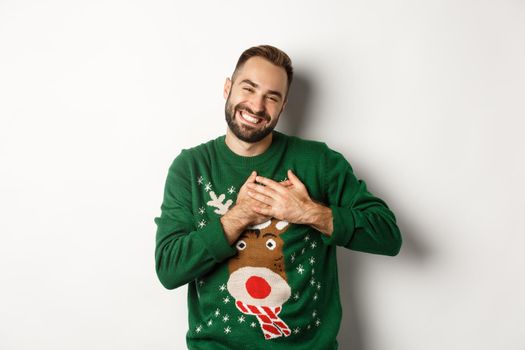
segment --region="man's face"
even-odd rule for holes
[[[259,142],[272,132],[278,121],[280,114],[284,108],[287,89],[287,76],[285,70],[260,57],[252,57],[245,62],[243,66],[239,68],[232,80],[227,79],[224,88],[224,96],[226,100],[225,112],[226,120],[230,129],[237,138],[245,142],[254,143]]]

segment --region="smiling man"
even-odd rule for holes
[[[274,129],[285,106],[293,75],[291,60],[283,51],[268,45],[249,48],[240,56],[231,79],[227,78],[224,86],[225,114],[228,127],[226,134],[208,142],[181,152],[172,163],[168,173],[160,216],[155,219],[157,230],[155,258],[157,275],[164,286],[170,290],[188,283],[188,304],[189,326],[186,339],[188,348],[192,349],[338,349],[336,340],[341,318],[337,272],[336,247],[340,246],[359,251],[394,256],[400,251],[401,237],[394,215],[385,202],[371,194],[363,181],[357,179],[345,158],[322,143],[285,135]]]

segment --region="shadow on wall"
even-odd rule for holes
[[[308,108],[312,98],[312,85],[307,76],[299,72],[295,72],[292,84],[292,88],[290,90],[287,104],[282,116],[280,118],[278,126],[280,130],[287,134],[296,136],[299,135],[300,129],[303,129],[312,116],[309,115],[311,108]]]
[[[360,294],[361,273],[364,262],[362,253],[351,252],[344,248],[338,248],[338,268],[339,274],[340,296],[343,309],[343,315],[338,337],[339,347],[343,349],[362,350],[370,350],[369,342],[374,336],[366,327],[367,316],[361,306],[361,301],[368,296]],[[292,135],[301,136],[301,131],[313,117],[310,113],[312,104],[315,104],[315,95],[311,81],[304,72],[295,72],[294,80],[285,111],[279,122],[279,129],[288,134]],[[396,211],[395,201],[388,198],[383,198],[392,208],[396,216],[403,240],[403,244],[400,254],[395,257],[383,257],[393,259],[392,262],[397,264],[408,259],[410,264],[415,263],[419,265],[425,262],[429,256],[429,250],[417,238],[417,233],[422,231],[412,226],[409,219],[400,212]],[[369,177],[366,173],[361,176],[369,185],[377,177],[371,173]],[[380,190],[376,192],[381,197],[380,193],[388,193]],[[398,302],[406,302],[402,300]]]
[[[353,252],[344,248],[338,248],[338,268],[341,302],[343,310],[343,315],[338,340],[341,349],[364,350],[370,350],[370,341],[375,335],[368,330],[366,326],[369,319],[362,307],[362,303],[367,297],[359,287],[363,279],[362,275],[364,260],[362,258],[365,253],[357,252]],[[392,264],[396,264],[399,266],[406,266],[407,261],[410,264],[421,265],[429,259],[431,252],[417,237],[417,233],[422,231],[418,228],[414,227],[410,225],[410,219],[404,217],[403,213],[395,210],[395,206],[385,197],[385,201],[390,204],[396,216],[397,222],[400,229],[403,240],[401,250],[399,255],[394,257],[379,257],[377,258],[392,259]],[[400,303],[405,303],[405,300],[399,300]],[[404,315],[399,315],[400,319]]]

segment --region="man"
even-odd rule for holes
[[[162,284],[169,290],[188,283],[189,329],[187,333],[188,349],[336,349],[341,312],[338,290],[336,246],[377,254],[396,255],[401,247],[401,237],[393,214],[384,202],[368,192],[365,183],[356,179],[351,167],[341,154],[330,149],[323,143],[288,136],[273,130],[285,106],[293,74],[291,61],[285,53],[274,47],[266,45],[248,49],[241,55],[231,78],[224,84],[225,113],[228,126],[226,135],[182,152],[174,161],[169,170],[160,217],[155,219],[158,226],[155,253],[157,274]]]

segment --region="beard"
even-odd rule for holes
[[[278,121],[280,112],[272,121],[271,117],[265,110],[255,113],[248,107],[241,103],[234,106],[229,102],[229,95],[225,107],[225,115],[228,126],[235,136],[242,141],[249,143],[255,143],[260,141],[270,134],[274,129]],[[263,119],[260,123],[271,122],[265,126],[259,127],[253,127],[240,123],[236,118],[239,112],[243,111],[243,110],[256,116]]]

